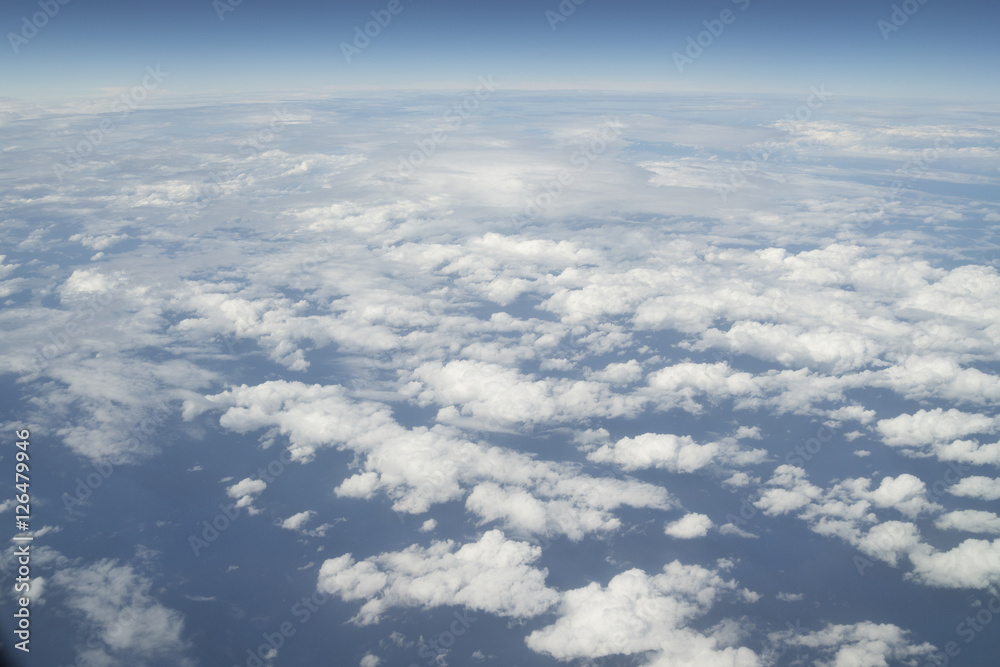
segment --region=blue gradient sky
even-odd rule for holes
[[[798,93],[820,83],[841,94],[993,100],[1000,94],[1000,40],[995,39],[1000,10],[995,0],[912,0],[915,13],[885,40],[876,22],[891,19],[892,1],[733,0],[671,2],[587,0],[553,30],[544,12],[558,9],[560,0],[456,1],[444,0],[401,0],[403,10],[348,64],[339,48],[389,0],[342,2],[244,0],[221,20],[212,0],[141,2],[122,0],[70,0],[15,54],[9,35],[22,31],[22,18],[40,11],[37,0],[9,0],[0,7],[0,96],[26,99],[83,96],[140,83],[145,66],[158,64],[171,75],[163,90],[175,93],[279,91],[325,93],[348,88],[467,87],[480,75],[492,74],[507,87],[620,87],[664,91],[716,91]],[[681,73],[670,55],[680,50],[725,8],[733,11],[736,19]]]

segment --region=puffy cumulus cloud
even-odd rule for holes
[[[875,509],[891,509],[909,518],[940,512],[942,507],[927,500],[923,481],[909,474],[884,478],[873,491],[871,478],[858,478],[843,480],[826,489],[811,484],[802,468],[784,465],[778,467],[755,504],[767,514],[782,514],[794,512],[816,533],[840,539],[856,547],[864,554],[896,566],[901,556],[925,551],[929,546],[922,542],[916,524],[893,519],[880,521]]]
[[[790,325],[745,321],[736,323],[726,332],[711,328],[703,334],[698,348],[715,347],[774,361],[786,366],[813,368],[839,373],[864,367],[876,361],[884,351],[883,345],[858,333],[847,333],[827,327],[811,328]]]
[[[942,461],[955,461],[980,465],[988,464],[1000,466],[1000,443],[980,444],[977,440],[957,439],[971,434],[992,433],[997,429],[998,420],[979,413],[969,413],[954,409],[945,410],[938,408],[931,410],[921,410],[912,415],[903,414],[893,418],[881,420],[877,423],[877,428],[886,445],[899,448],[904,454],[912,456],[924,456],[928,451]]]
[[[377,623],[385,612],[394,607],[412,607],[429,608],[446,605],[454,605],[515,618],[530,618],[545,612],[558,602],[559,595],[544,584],[548,571],[531,565],[541,556],[541,548],[522,542],[508,540],[501,531],[492,530],[483,534],[478,541],[457,547],[453,541],[436,541],[427,547],[413,546],[398,552],[385,553],[357,562],[348,554],[325,561],[319,570],[318,589],[347,601],[366,600],[353,621],[361,625]]]
[[[359,667],[377,667],[381,662],[380,658],[373,654],[369,653],[364,655],[359,663]]]
[[[948,492],[953,495],[959,496],[976,498],[988,501],[992,501],[1000,499],[1000,479],[981,476],[969,476],[960,480],[955,484],[948,488]]]
[[[485,522],[496,521],[520,533],[562,533],[579,540],[586,532],[617,529],[621,523],[610,513],[622,505],[666,509],[673,505],[669,494],[660,487],[635,480],[619,480],[587,476],[568,463],[536,461],[528,454],[462,439],[455,430],[445,426],[405,428],[395,422],[388,407],[372,401],[355,401],[339,386],[306,385],[294,382],[270,382],[254,387],[241,386],[207,398],[209,405],[224,410],[219,423],[239,433],[274,428],[288,437],[291,458],[308,461],[321,446],[347,448],[358,454],[364,469],[345,479],[335,490],[342,497],[370,498],[380,491],[392,497],[395,511],[417,514],[427,511],[431,505],[468,496],[465,506]]]
[[[765,490],[756,504],[768,514],[781,514],[805,508],[801,517],[812,520],[832,518],[854,521],[874,520],[869,508],[891,508],[910,518],[942,510],[940,506],[933,503],[926,497],[926,487],[923,481],[912,475],[904,473],[896,477],[886,476],[874,490],[870,489],[873,480],[865,478],[847,479],[826,490],[820,488],[807,481],[805,469],[785,464],[777,468],[767,484],[770,488]]]
[[[520,487],[510,486],[505,487],[492,482],[484,482],[476,485],[466,500],[466,508],[480,517],[483,522],[500,521],[506,527],[521,534],[564,534],[573,540],[580,540],[586,533],[615,530],[621,526],[620,520],[610,512],[624,505],[667,510],[673,503],[665,491],[657,487],[633,481],[579,476],[561,478],[556,474],[547,474],[537,479],[530,492]]]
[[[1000,516],[992,512],[977,510],[961,510],[946,513],[939,517],[935,524],[937,528],[944,530],[954,530],[967,532],[993,534],[1000,535]]]
[[[856,545],[860,551],[869,556],[885,562],[893,567],[897,566],[899,557],[910,553],[920,546],[920,535],[916,526],[912,523],[896,521],[889,521],[871,527],[867,533],[858,539]]]
[[[750,649],[732,646],[732,637],[718,626],[706,631],[698,631],[690,627],[692,621],[705,614],[721,595],[734,595],[753,602],[757,595],[719,576],[717,572],[697,565],[687,565],[674,561],[664,566],[661,572],[651,575],[635,568],[617,575],[604,586],[594,582],[585,587],[562,592],[554,624],[532,632],[525,641],[532,650],[565,660],[651,652],[646,665],[703,666],[759,665],[757,657]]]
[[[931,503],[925,496],[926,488],[924,482],[915,476],[904,473],[894,478],[888,476],[882,479],[879,487],[868,493],[859,490],[857,495],[870,500],[878,507],[885,508],[891,507],[908,517],[912,518],[929,511],[940,510],[940,506]]]
[[[625,385],[634,383],[641,379],[642,375],[642,366],[635,358],[623,363],[610,363],[603,369],[599,371],[593,371],[588,374],[588,378],[600,382],[605,382],[615,385]]]
[[[954,359],[940,355],[914,355],[905,358],[900,362],[876,373],[871,380],[873,386],[885,386],[907,398],[916,400],[941,399],[962,403],[981,404],[991,404],[1000,400],[1000,378],[975,368],[964,368]]]
[[[317,513],[313,511],[307,510],[295,514],[282,521],[281,526],[282,528],[295,531],[302,529],[305,524]]]
[[[421,364],[409,375],[406,393],[423,406],[436,404],[442,407],[437,419],[448,422],[460,417],[475,417],[478,423],[508,425],[574,421],[595,417],[635,416],[645,406],[646,400],[636,395],[615,393],[608,382],[549,378],[538,379],[502,365],[472,360],[457,360],[443,364],[431,362]]]
[[[798,467],[785,464],[777,467],[767,483],[771,488],[765,490],[754,504],[767,515],[779,515],[789,513],[805,507],[822,496],[823,490],[807,481],[805,470]]]
[[[964,541],[954,548],[943,552],[928,548],[913,552],[910,556],[914,569],[907,576],[921,583],[931,586],[947,588],[981,589],[1000,586],[1000,538],[991,541],[974,539]]]
[[[588,460],[599,463],[613,463],[627,470],[650,468],[659,468],[674,472],[693,472],[713,464],[742,466],[762,462],[768,454],[764,449],[744,450],[739,446],[736,438],[727,438],[717,442],[698,444],[691,437],[668,434],[645,433],[632,437],[624,437],[613,443],[603,445],[587,455]]]
[[[228,496],[237,500],[236,507],[247,507],[253,502],[254,498],[265,490],[267,486],[266,482],[261,479],[246,478],[227,488],[226,492]]]
[[[194,666],[194,662],[185,655],[189,649],[189,643],[184,638],[184,619],[180,613],[164,606],[148,593],[153,583],[129,565],[120,565],[117,561],[105,559],[87,566],[71,567],[57,571],[51,578],[51,584],[66,593],[66,606],[81,617],[81,636],[96,637],[99,641],[77,646],[78,656],[88,664],[115,665],[145,665],[162,664],[167,661],[177,665]]]
[[[224,427],[242,433],[264,428],[276,427],[281,434],[288,437],[291,445],[289,451],[293,460],[310,461],[318,447],[342,444],[356,438],[361,434],[373,432],[395,423],[387,406],[371,402],[356,402],[350,399],[343,387],[336,385],[308,385],[298,382],[270,381],[252,387],[243,385],[206,398],[213,407],[224,411],[219,423]]]
[[[861,405],[854,404],[845,406],[831,410],[827,413],[830,418],[838,421],[850,420],[859,422],[866,425],[870,423],[875,417],[877,413],[873,410],[867,410]]]
[[[681,518],[668,524],[665,528],[665,534],[678,539],[691,539],[705,536],[714,525],[711,519],[706,515],[698,513],[690,513]]]
[[[702,412],[702,406],[694,400],[696,396],[708,395],[714,400],[749,395],[754,396],[762,393],[758,379],[748,372],[736,372],[725,362],[710,364],[683,362],[651,373],[647,378],[650,389],[660,400],[663,407],[671,407],[678,406],[691,412]]]
[[[920,410],[912,415],[904,414],[888,419],[879,420],[876,427],[886,445],[897,447],[918,447],[922,445],[947,442],[972,434],[994,432],[1000,420],[977,413],[969,413],[954,409],[945,410],[937,408],[932,410]]]
[[[886,667],[890,664],[916,665],[921,657],[929,657],[937,649],[930,643],[913,644],[909,638],[909,633],[895,625],[863,622],[851,625],[828,625],[823,629],[806,633],[790,630],[769,635],[771,642],[786,647],[799,647],[808,649],[823,657],[814,663],[817,667]]]

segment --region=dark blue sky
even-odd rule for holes
[[[980,99],[998,96],[1000,40],[995,39],[1000,10],[993,0],[910,0],[895,16],[891,1],[737,0],[655,2],[639,0],[563,1],[565,20],[556,22],[561,0],[519,0],[497,1],[399,0],[399,11],[349,63],[340,48],[378,12],[388,9],[389,0],[341,2],[241,0],[180,0],[172,2],[140,2],[121,0],[70,0],[47,18],[37,0],[7,0],[0,9],[4,45],[0,49],[0,96],[26,98],[89,95],[139,84],[146,66],[159,64],[170,76],[163,89],[170,92],[237,92],[275,90],[325,93],[351,87],[470,87],[479,75],[491,74],[508,87],[624,87],[663,91],[734,91],[799,93],[821,83],[838,93]],[[679,71],[673,53],[683,53],[705,28],[705,20],[721,34],[701,36],[705,49]],[[714,23],[725,9],[732,12],[729,25]],[[24,27],[24,16],[43,27]]]

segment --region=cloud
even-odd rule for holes
[[[754,594],[721,577],[714,571],[695,565],[685,565],[673,560],[661,572],[651,575],[635,568],[614,576],[605,587],[596,582],[562,593],[554,623],[529,634],[526,641],[529,648],[561,660],[654,652],[645,664],[652,665],[696,666],[757,665],[756,657],[750,649],[729,645],[725,633],[711,629],[701,632],[690,627],[691,621],[705,614],[722,595],[742,597],[750,602],[756,599]]]
[[[934,526],[942,530],[955,530],[967,532],[993,534],[1000,535],[1000,516],[992,512],[977,510],[961,510],[946,513],[939,517]]]
[[[614,463],[629,471],[644,468],[659,468],[674,472],[693,472],[712,464],[729,464],[738,466],[762,462],[768,453],[764,449],[742,450],[734,438],[728,438],[717,442],[698,444],[691,437],[668,434],[645,433],[632,437],[625,437],[612,444],[606,444],[587,455],[588,460],[599,463]]]
[[[1000,537],[992,542],[986,540],[972,539],[964,541],[951,550],[942,552],[928,549],[910,555],[914,570],[907,576],[929,586],[949,588],[979,589],[1000,586]]]
[[[714,525],[711,519],[707,515],[696,513],[689,513],[683,517],[667,525],[664,532],[669,536],[679,539],[691,539],[705,536]]]
[[[576,541],[588,532],[616,530],[621,523],[611,512],[622,506],[668,509],[674,501],[663,488],[639,481],[591,477],[569,464],[535,460],[524,453],[463,439],[455,429],[445,426],[404,428],[393,419],[388,405],[351,399],[343,387],[283,382],[270,382],[254,387],[241,386],[207,398],[224,411],[219,424],[243,434],[255,429],[274,428],[288,437],[292,460],[309,461],[321,447],[349,448],[362,457],[364,469],[345,479],[335,490],[340,497],[369,498],[382,491],[394,499],[395,511],[417,514],[427,511],[434,504],[465,498],[466,507],[484,522],[498,522],[517,533],[566,534]],[[233,486],[228,493],[243,492],[238,502],[251,503],[250,490],[259,494],[259,490]]]
[[[1000,478],[992,478],[981,476],[969,476],[961,479],[955,484],[948,489],[949,493],[957,496],[977,498],[988,501],[992,501],[1000,499]]]
[[[894,418],[879,420],[876,427],[886,445],[897,447],[913,447],[950,441],[972,434],[995,432],[999,421],[978,413],[968,413],[955,409],[944,410],[940,408],[930,410],[921,410],[911,415],[903,414]]]
[[[307,510],[293,515],[284,520],[281,524],[281,527],[285,529],[296,531],[300,530],[317,512]]]
[[[932,644],[926,643],[915,645],[910,642],[908,632],[892,624],[878,624],[867,621],[850,625],[829,624],[824,629],[802,634],[795,630],[769,634],[772,644],[783,647],[799,647],[811,649],[829,660],[815,661],[817,667],[881,667],[893,663],[913,665],[918,663],[913,659],[929,656],[937,650]]]
[[[256,496],[263,492],[267,486],[266,482],[260,479],[245,478],[239,482],[227,488],[226,492],[229,497],[237,499],[236,507],[245,507],[250,506]]]
[[[81,636],[95,639],[77,647],[78,656],[94,664],[117,665],[153,665],[168,660],[173,664],[193,666],[194,662],[185,656],[191,646],[184,638],[184,620],[181,614],[160,604],[149,593],[153,581],[139,574],[131,565],[119,565],[117,561],[104,559],[90,565],[59,570],[51,577],[51,584],[65,592],[67,607],[82,618]]]
[[[923,481],[912,475],[905,473],[894,478],[888,476],[883,478],[878,488],[868,493],[859,491],[858,496],[869,499],[878,507],[886,508],[891,507],[908,517],[913,518],[923,513],[939,509],[941,507],[929,502],[925,496],[926,487]]]
[[[790,602],[796,602],[800,601],[804,599],[804,595],[800,593],[779,592],[776,597],[779,601]]]
[[[435,541],[427,548],[414,545],[402,551],[382,554],[357,562],[348,554],[325,561],[319,572],[318,589],[347,601],[366,600],[353,621],[360,625],[376,624],[387,610],[394,607],[412,607],[429,608],[446,605],[454,605],[514,618],[530,618],[545,612],[557,602],[558,594],[544,585],[548,570],[532,567],[541,555],[541,548],[525,543],[506,539],[502,532],[494,530],[483,534],[478,541],[457,547],[453,541]]]

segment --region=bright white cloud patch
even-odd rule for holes
[[[293,515],[284,520],[281,524],[281,527],[290,530],[300,530],[315,514],[315,512],[306,510]]]
[[[245,507],[250,506],[256,496],[263,492],[267,486],[266,482],[260,479],[245,478],[239,482],[227,488],[226,493],[231,498],[237,499],[236,507]]]
[[[711,519],[707,515],[696,513],[691,513],[675,521],[668,524],[665,529],[665,533],[670,536],[679,539],[691,539],[705,536],[714,525]]]
[[[563,592],[554,624],[531,633],[526,640],[530,649],[564,660],[654,652],[647,665],[706,666],[757,665],[757,658],[751,650],[727,644],[730,638],[720,631],[699,632],[689,627],[690,622],[707,612],[721,595],[741,596],[750,602],[757,598],[754,594],[721,577],[715,571],[674,561],[664,566],[662,572],[651,575],[635,568],[613,577],[605,587],[595,582],[585,587]]]
[[[940,517],[935,524],[939,529],[1000,535],[1000,516],[992,512],[977,510],[962,510],[946,513]]]
[[[444,605],[455,605],[515,618],[533,617],[544,612],[557,602],[558,594],[544,585],[547,571],[533,566],[542,553],[539,547],[506,539],[501,531],[488,531],[478,541],[457,547],[451,540],[434,542],[427,548],[414,545],[402,551],[383,554],[357,562],[348,554],[324,561],[319,574],[319,589],[348,601],[359,600],[364,601],[354,621],[362,625],[377,623],[384,612],[393,607],[414,607],[429,608]]]
[[[976,498],[988,501],[992,501],[1000,499],[1000,478],[990,478],[982,476],[970,476],[962,479],[947,490],[951,494],[957,496]]]

